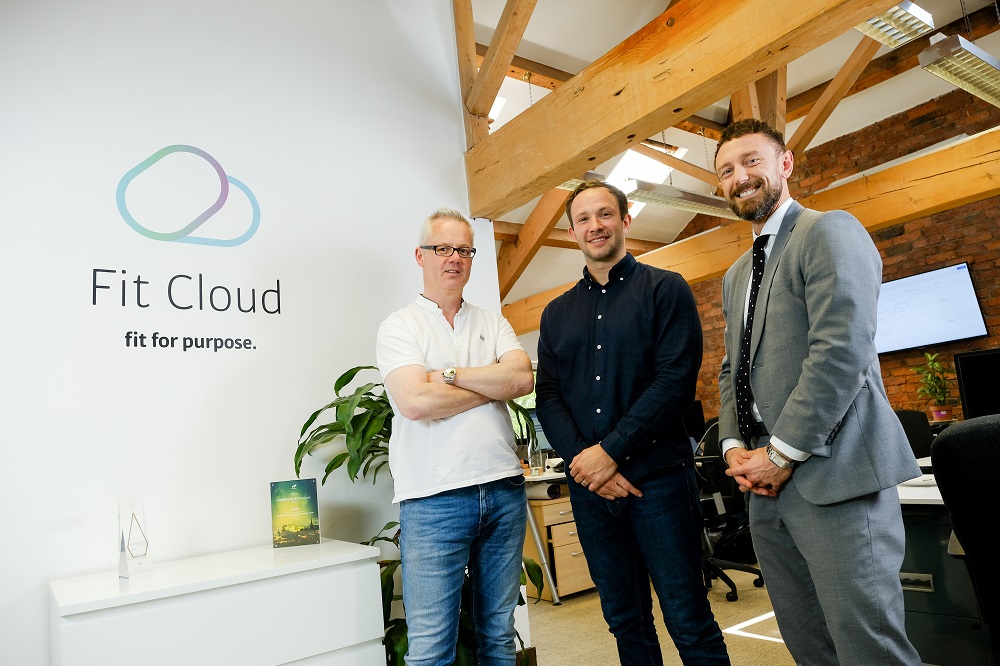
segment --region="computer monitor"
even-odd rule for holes
[[[954,361],[964,418],[969,419],[987,415],[1000,414],[1000,349],[985,350],[955,354]]]

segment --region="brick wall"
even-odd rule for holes
[[[1000,197],[996,197],[891,227],[873,234],[883,260],[883,280],[890,280],[964,261],[970,262],[973,279],[990,337],[929,347],[925,351],[940,353],[950,366],[953,353],[969,350],[1000,347]],[[1000,124],[1000,110],[962,91],[958,90],[812,149],[798,162],[789,184],[793,196],[802,197],[841,179],[963,133],[972,135]],[[721,278],[692,285],[704,327],[705,349],[698,389],[706,417],[718,415],[719,404],[717,378],[724,351],[723,335],[725,326],[721,313]],[[926,410],[927,400],[916,393],[919,377],[911,368],[923,364],[923,350],[909,350],[880,355],[882,374],[893,407]],[[729,221],[703,216],[695,216],[683,237]],[[959,413],[957,386],[952,393]]]

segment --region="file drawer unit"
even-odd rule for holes
[[[529,500],[529,507],[539,528],[543,542],[548,549],[547,556],[557,588],[559,596],[593,588],[594,584],[590,576],[585,556],[577,534],[572,508],[568,496],[552,500]],[[523,554],[541,564],[541,560],[529,531],[526,536]],[[553,599],[547,582],[541,596],[545,601]],[[534,586],[529,582],[527,586],[528,597],[533,597],[537,594]]]

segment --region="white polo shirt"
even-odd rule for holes
[[[394,411],[392,434],[389,447],[389,461],[395,487],[394,502],[433,495],[448,490],[489,482],[524,473],[515,454],[514,434],[505,401],[494,401],[446,418],[415,421],[404,418],[390,394],[389,399]],[[509,323],[499,314],[485,310],[464,301],[454,320],[454,330],[436,304],[420,295],[414,303],[392,314],[379,327],[376,349],[377,364],[384,380],[393,371],[403,366],[416,365],[435,370],[451,367],[480,367],[496,362],[507,352],[523,349]]]

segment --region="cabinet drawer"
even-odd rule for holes
[[[582,548],[579,544],[570,544],[553,548],[555,574],[559,595],[565,595],[594,587]]]
[[[552,526],[550,531],[552,547],[558,547],[575,543],[579,543],[576,525],[575,522],[564,523]]]
[[[543,518],[543,522],[546,526],[569,522],[575,520],[569,498],[565,500],[547,502],[542,506]]]

